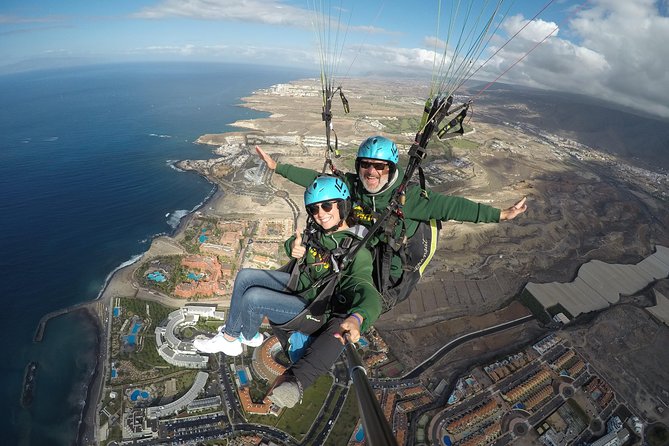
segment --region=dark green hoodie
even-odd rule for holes
[[[366,331],[374,323],[381,313],[381,297],[374,285],[372,278],[372,255],[366,248],[362,247],[358,251],[353,259],[341,273],[336,292],[346,297],[346,301],[349,305],[348,314],[359,313],[363,318],[363,323],[361,327],[361,332]],[[305,259],[306,268],[300,273],[297,291],[305,300],[312,301],[317,295],[319,290],[315,288],[309,289],[313,284],[330,272],[330,263],[316,257],[314,250],[308,250]],[[340,246],[345,238],[361,239],[348,230],[341,230],[327,235],[323,235],[319,240],[322,246],[328,250],[332,250]],[[290,258],[291,252],[291,245],[296,236],[292,236],[284,244],[285,251]]]

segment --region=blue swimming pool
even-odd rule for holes
[[[248,384],[248,379],[244,370],[240,370],[236,373],[238,373],[238,375],[240,382],[241,385],[244,386]]]
[[[161,283],[166,281],[166,277],[160,272],[158,271],[154,271],[148,274],[147,273],[147,278],[152,281]]]
[[[363,428],[361,425],[358,430],[355,434],[355,439],[357,442],[361,442],[363,441],[365,437]]]
[[[203,276],[204,278],[204,273],[200,273],[196,274],[192,272],[189,272],[187,275],[188,279],[199,281]]]
[[[113,315],[114,317],[118,317],[120,314],[120,308],[118,307],[114,307],[113,310]]]
[[[148,399],[149,397],[149,392],[148,392],[144,390],[136,389],[131,393],[130,397],[131,401],[136,401],[141,398],[142,399]]]

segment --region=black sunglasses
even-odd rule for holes
[[[306,208],[309,214],[312,215],[317,215],[319,211],[319,208],[322,208],[324,212],[329,212],[333,209],[333,205],[338,202],[335,200],[333,201],[326,201],[324,202],[307,205]]]
[[[389,167],[389,164],[381,162],[373,162],[361,160],[359,163],[360,167],[364,169],[368,169],[368,168],[372,167],[377,171],[382,171]]]

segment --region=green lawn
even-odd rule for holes
[[[284,431],[289,433],[299,440],[306,434],[319,412],[332,385],[332,377],[329,375],[323,375],[312,386],[305,390],[301,404],[291,409],[284,410],[277,422],[276,427]]]
[[[360,417],[359,414],[357,397],[354,389],[350,389],[341,412],[334,427],[325,443],[325,446],[338,446],[347,444]]]

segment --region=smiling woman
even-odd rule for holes
[[[236,276],[229,310],[224,330],[210,339],[195,339],[193,345],[200,351],[206,353],[222,352],[229,356],[237,356],[243,353],[243,345],[257,347],[265,340],[258,330],[266,317],[273,326],[273,330],[293,364],[277,381],[268,397],[279,407],[292,407],[300,401],[303,390],[328,371],[340,355],[344,344],[344,333],[353,342],[358,342],[361,332],[367,330],[378,317],[381,309],[380,295],[373,285],[371,253],[361,246],[355,252],[353,247],[361,238],[345,223],[351,209],[349,189],[341,178],[331,176],[319,176],[309,184],[304,193],[304,203],[309,213],[307,227],[302,235],[297,234],[285,242],[286,253],[294,259],[289,272],[281,270],[242,269]],[[293,335],[305,341],[305,350],[298,356],[291,350]],[[352,258],[346,260],[350,249]]]

